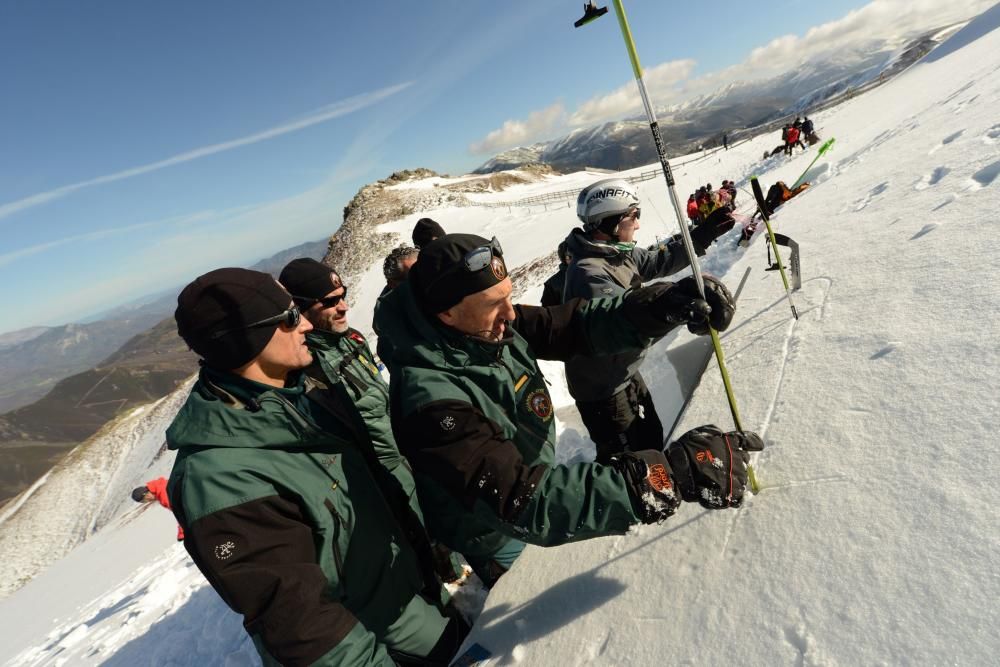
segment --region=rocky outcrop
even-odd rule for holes
[[[433,187],[396,187],[411,181],[440,177],[436,172],[423,168],[396,172],[387,178],[362,187],[344,209],[343,225],[331,236],[323,263],[336,269],[347,283],[354,282],[376,262],[380,262],[392,249],[401,243],[409,244],[412,240],[397,233],[382,233],[376,229],[381,225],[410,215],[440,208],[471,205],[466,195],[470,193],[498,192],[515,185],[533,182],[553,173],[552,169],[545,165],[521,167],[517,172],[492,173],[479,178],[469,178]]]
[[[351,283],[363,273],[375,262],[386,256],[392,248],[402,242],[410,243],[410,238],[402,239],[399,234],[389,234],[378,232],[377,227],[383,224],[420,211],[430,210],[444,205],[461,206],[466,203],[463,195],[447,189],[429,188],[408,189],[391,187],[409,181],[439,176],[429,169],[419,169],[396,172],[387,178],[362,187],[345,208],[342,226],[330,237],[328,249],[322,261],[337,270],[346,282]]]

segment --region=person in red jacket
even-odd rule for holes
[[[171,510],[170,504],[167,492],[167,481],[163,476],[146,483],[144,486],[136,487],[131,494],[132,499],[140,503],[148,503],[154,500],[158,501],[164,508]],[[184,535],[182,527],[178,524],[177,535],[177,541],[183,541]]]
[[[786,154],[790,156],[795,145],[801,146],[803,150],[806,150],[804,145],[800,139],[800,130],[793,126],[788,129],[788,136],[786,144]]]
[[[692,222],[696,224],[701,219],[698,203],[695,198],[695,194],[691,194],[687,202],[687,215]]]

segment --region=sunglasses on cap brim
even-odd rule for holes
[[[503,255],[501,246],[497,238],[494,236],[488,245],[479,246],[468,251],[463,257],[462,261],[458,264],[444,271],[428,284],[428,288],[435,284],[445,277],[460,269],[464,268],[467,272],[474,273],[478,272],[488,267],[491,263],[494,255],[502,260]]]
[[[227,329],[212,333],[208,340],[216,340],[228,334],[239,331],[260,327],[279,325],[290,329],[298,326],[301,316],[298,306],[294,305],[280,314],[265,319],[242,326]]]

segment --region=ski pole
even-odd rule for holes
[[[668,161],[655,114],[649,100],[635,46],[621,0],[613,0],[615,10],[644,108],[649,122],[652,135],[682,238],[700,295],[704,300],[705,294],[704,283],[696,253],[675,188],[675,181]],[[726,365],[718,333],[714,328],[708,327],[735,426],[738,431],[743,431],[740,415]],[[759,488],[752,466],[748,466],[748,475],[751,489],[755,494]],[[590,2],[581,25],[597,17],[592,15],[599,11]]]
[[[751,176],[751,182],[758,209],[766,226],[770,244],[775,253],[776,259],[787,297],[794,319],[798,320],[798,315],[792,297],[791,292],[777,243],[766,210],[762,189],[756,176]]]
[[[835,138],[832,138],[821,145],[816,156],[794,183],[790,189],[793,190],[800,185],[809,169],[816,163],[821,156],[830,149],[835,141]]]

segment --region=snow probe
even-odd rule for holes
[[[752,176],[750,180],[758,209],[766,226],[767,231],[770,243],[774,250],[778,267],[784,286],[786,294],[794,319],[798,320],[798,315],[792,298],[788,280],[783,266],[776,239],[769,221],[769,216],[767,212],[767,206],[762,189],[756,176]]]
[[[666,182],[669,195],[697,286],[701,297],[705,299],[705,289],[697,254],[694,247],[686,221],[686,216],[676,192],[673,174],[667,158],[663,141],[658,127],[658,123],[644,84],[642,70],[621,0],[613,0],[614,6],[622,36],[626,46],[637,85],[648,120],[658,156]],[[708,327],[735,426],[738,431],[743,432],[742,423],[726,365],[718,333],[714,328]],[[579,23],[582,25],[598,17],[593,14],[601,10],[595,8],[591,11],[592,2],[585,7],[586,13]],[[753,468],[748,465],[748,477],[752,492],[757,493],[759,488]]]
[[[793,190],[801,184],[808,171],[818,160],[821,157],[830,149],[835,141],[835,138],[831,138],[823,143],[820,147],[816,156],[793,184],[790,189]]]

